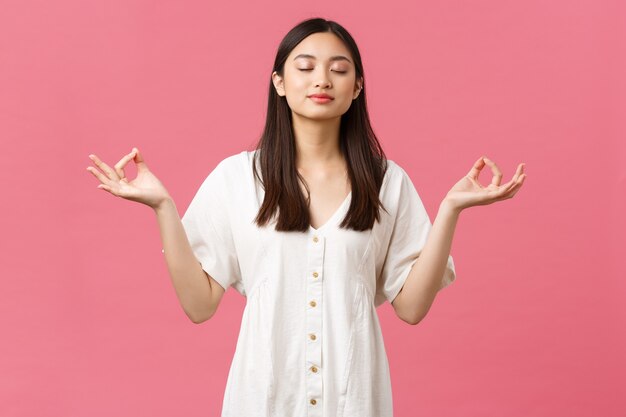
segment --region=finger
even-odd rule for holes
[[[508,193],[512,191],[517,184],[515,181],[510,181],[503,185],[496,188],[492,188],[489,192],[489,197],[494,201],[498,201],[507,198]]]
[[[520,164],[519,164],[515,174],[513,178],[514,181],[517,181],[524,171],[525,165],[526,164],[522,163]]]
[[[518,165],[518,168],[514,177],[514,179],[519,189],[519,187],[523,181],[523,179],[526,176],[524,172],[525,164],[522,163]]]
[[[111,180],[94,167],[90,166],[86,169],[90,172],[102,183],[107,183]]]
[[[515,187],[506,194],[505,198],[508,199],[512,198],[519,190],[521,187],[526,177],[525,175],[522,175],[520,181],[517,183],[516,183]]]
[[[137,166],[137,170],[142,170],[147,169],[147,165],[146,165],[142,155],[139,150],[136,147],[132,149],[136,152],[134,159],[134,161]]]
[[[514,186],[518,181],[520,176],[523,172],[524,166],[523,162],[522,164],[518,165],[516,172],[511,180],[507,183],[502,185],[501,188],[505,190],[504,192],[508,192],[512,186]]]
[[[134,149],[132,152],[126,155],[121,159],[118,162],[114,167],[117,174],[121,179],[125,179],[126,177],[123,167],[133,158],[134,158],[135,153]]]
[[[494,174],[492,178],[491,184],[497,186],[499,186],[501,182],[502,178],[502,173],[501,171],[495,163],[489,159],[485,157],[483,157],[485,164],[489,166]]]
[[[468,173],[467,176],[472,179],[476,181],[478,181],[478,177],[482,169],[485,165],[484,158],[482,157],[475,162],[473,166]]]
[[[100,184],[96,187],[98,188],[107,191],[112,194],[118,197],[122,197],[122,195],[118,187],[112,187],[108,185],[104,184]]]
[[[119,179],[116,174],[114,170],[113,170],[105,163],[99,159],[96,155],[90,154],[89,156],[100,169],[112,180],[119,181]]]
[[[505,197],[515,189],[519,187],[520,183],[520,176],[516,174],[513,179],[506,184],[506,186],[503,186],[503,191],[502,193]]]
[[[526,177],[526,174],[522,174],[509,190],[505,193],[504,194],[502,199],[505,199],[512,198],[517,192],[521,187]]]

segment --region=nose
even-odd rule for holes
[[[322,86],[327,88],[330,87],[330,82],[328,79],[328,78],[324,72],[322,72],[322,76],[315,82],[315,86],[318,87],[322,87]]]
[[[320,88],[324,87],[325,88],[329,88],[330,86],[330,82],[328,81],[319,81],[315,83],[315,87],[319,87]]]

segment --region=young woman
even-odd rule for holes
[[[157,215],[167,266],[182,306],[191,320],[197,324],[213,317],[225,291],[230,285],[247,298],[238,340],[223,399],[222,417],[308,416],[392,417],[392,395],[389,368],[376,308],[388,300],[401,320],[415,325],[426,315],[438,291],[456,279],[450,248],[456,223],[461,210],[510,198],[521,188],[525,176],[522,163],[511,181],[500,186],[502,175],[495,163],[481,156],[466,175],[452,188],[441,203],[433,225],[408,175],[399,165],[386,158],[370,125],[365,98],[364,73],[358,48],[349,33],[335,22],[317,18],[301,22],[286,35],[279,46],[271,77],[266,125],[256,149],[224,158],[203,182],[181,220],[167,189],[149,170],[137,147],[111,168],[93,155],[89,155],[100,169],[88,168],[102,183],[98,186],[114,195],[151,206]],[[488,164],[495,175],[487,188],[478,183],[479,172]],[[132,159],[138,166],[137,178],[129,182],[122,169]]]

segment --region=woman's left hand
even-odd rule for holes
[[[523,184],[526,174],[523,173],[525,164],[523,163],[519,164],[516,172],[512,179],[506,184],[500,185],[502,178],[502,173],[496,164],[492,161],[485,157],[482,157],[476,161],[469,173],[450,189],[444,200],[446,202],[459,211],[472,206],[492,204],[497,201],[508,199],[513,197]],[[494,174],[491,182],[487,187],[483,187],[478,181],[479,173],[488,164]]]

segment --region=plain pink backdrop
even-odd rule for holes
[[[156,218],[151,209],[95,188],[99,182],[86,169],[92,152],[112,166],[135,145],[175,199],[181,217],[205,176],[225,157],[253,147],[264,123],[271,67],[279,41],[298,21],[319,16],[340,22],[356,39],[364,61],[367,98],[374,128],[388,156],[409,172],[433,222],[440,200],[482,154],[494,159],[509,182],[518,163],[526,163],[527,181],[513,199],[468,209],[461,214],[452,248],[458,279],[438,295],[426,319],[414,327],[399,321],[388,302],[379,309],[392,376],[396,417],[425,416],[591,416],[626,416],[625,256],[626,168],[625,8],[621,1],[463,1],[362,3],[320,1],[311,6],[285,1],[267,3],[178,1],[63,1],[4,0],[0,17],[0,179],[2,183],[0,325],[0,416],[218,416],[245,300],[231,288],[213,319],[198,326],[188,320],[178,302],[166,268]],[[488,185],[492,173],[483,171],[480,180]]]

